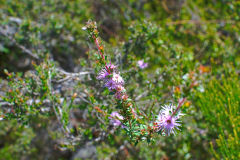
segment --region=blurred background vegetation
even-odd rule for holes
[[[126,159],[240,159],[240,82],[239,78],[240,68],[240,1],[233,0],[80,0],[0,0],[0,119],[0,159]],[[138,103],[138,109],[147,114],[157,114],[163,104],[171,102],[175,104],[180,97],[188,97],[183,109],[186,115],[183,119],[183,126],[177,136],[163,137],[156,137],[156,142],[151,144],[143,143],[134,146],[122,130],[115,128],[108,123],[108,118],[97,112],[94,107],[98,106],[109,114],[116,109],[114,100],[96,79],[94,69],[96,65],[94,55],[96,48],[89,41],[87,35],[82,28],[90,18],[97,22],[107,55],[111,59],[112,63],[117,64],[126,82],[127,93]],[[137,61],[142,59],[148,63],[148,67],[142,70],[137,65]]]

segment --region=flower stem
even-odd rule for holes
[[[102,52],[101,51],[99,43],[96,37],[93,35],[93,38],[98,50],[98,52],[100,55],[105,65],[105,67],[108,73],[110,74],[111,73],[108,67],[107,66],[106,61],[104,57]]]
[[[173,112],[171,117],[173,117],[178,111],[183,104],[186,99],[187,98],[182,98],[184,99],[180,100],[178,106],[174,112]]]

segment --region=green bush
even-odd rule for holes
[[[217,159],[240,159],[240,126],[240,85],[239,76],[235,74],[231,74],[222,76],[218,79],[215,78],[209,82],[209,84],[205,86],[205,91],[198,95],[197,105],[203,113],[207,123],[209,124],[209,130],[216,134],[216,141],[211,141],[211,145],[214,150],[214,154]]]
[[[218,159],[239,159],[239,104],[239,80],[240,56],[239,52],[240,32],[240,1],[224,0],[200,0],[196,1],[186,0],[40,0],[0,0],[0,131],[0,159],[73,159],[80,155],[92,154],[100,159],[210,159],[214,157]],[[135,147],[123,129],[111,127],[108,116],[114,111],[118,111],[115,100],[96,78],[98,59],[96,47],[88,38],[87,32],[82,30],[89,18],[97,22],[99,35],[108,60],[117,65],[125,82],[125,87],[129,96],[135,101],[139,111],[149,116],[148,122],[154,121],[163,104],[176,103],[182,97],[188,98],[182,109],[187,114],[182,120],[183,124],[177,136],[164,137],[154,136],[155,142],[150,144],[140,142]],[[143,60],[148,63],[148,68],[140,69],[138,65],[138,60]],[[227,71],[237,70],[235,74],[227,74],[220,76]],[[105,117],[101,112],[104,111]]]

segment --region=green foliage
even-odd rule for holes
[[[5,101],[10,103],[13,107],[13,111],[9,113],[5,116],[6,119],[10,119],[15,118],[24,123],[29,123],[31,118],[37,116],[42,113],[44,114],[43,108],[39,106],[41,106],[46,98],[50,98],[52,101],[51,96],[51,89],[49,88],[50,84],[49,85],[49,80],[53,75],[54,77],[54,73],[52,73],[52,65],[48,64],[43,64],[42,62],[42,64],[38,66],[36,65],[36,73],[30,72],[23,77],[23,75],[19,74],[15,75],[14,73],[9,73],[6,71],[7,76],[8,74],[10,88],[8,92],[6,93],[7,97],[3,97]]]
[[[36,150],[33,148],[31,148],[31,143],[33,138],[36,136],[31,128],[25,126],[25,127],[20,126],[17,122],[16,120],[12,120],[8,121],[4,121],[0,123],[0,142],[1,148],[0,152],[1,156],[0,159],[6,159],[10,160],[19,159],[23,157],[25,157],[25,158],[30,154],[34,153]]]
[[[217,151],[213,153],[217,159],[240,159],[240,146],[239,142],[240,134],[240,115],[239,117],[240,111],[240,85],[239,77],[235,74],[229,73],[231,74],[223,75],[221,76],[221,80],[214,79],[210,81],[208,85],[205,86],[205,91],[197,96],[198,100],[197,99],[197,104],[200,108],[204,115],[205,115],[206,121],[209,125],[209,129],[216,133],[217,137],[216,142],[211,142],[212,147]]]
[[[98,150],[96,154],[99,159],[208,159],[215,157],[217,159],[239,159],[239,80],[240,56],[239,52],[240,32],[240,2],[229,0],[201,0],[195,1],[185,0],[98,0],[0,0],[0,128],[0,159],[73,159],[77,152],[90,144]],[[186,115],[183,119],[183,125],[177,136],[163,137],[155,136],[153,144],[139,143],[135,147],[123,129],[111,127],[109,116],[113,111],[117,111],[121,107],[108,90],[102,88],[103,84],[96,79],[96,73],[102,68],[97,66],[99,58],[96,48],[88,39],[87,34],[82,30],[89,18],[97,22],[98,28],[104,53],[113,64],[117,65],[125,81],[125,88],[137,107],[136,110],[142,112],[149,117],[149,121],[154,121],[163,104],[176,103],[179,98],[187,97],[187,101],[182,108]],[[137,61],[142,59],[149,64],[144,70],[139,68]],[[221,74],[235,71],[235,74]],[[141,129],[146,127],[139,125]]]

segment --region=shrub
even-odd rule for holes
[[[214,150],[214,154],[217,159],[240,159],[240,146],[239,142],[240,138],[240,105],[240,83],[238,75],[232,73],[230,74],[224,75],[219,79],[215,78],[209,82],[209,84],[205,86],[205,91],[199,94],[198,97],[197,104],[200,109],[203,113],[206,119],[206,121],[209,125],[209,130],[215,132],[217,137],[216,141],[211,141],[211,145]]]

